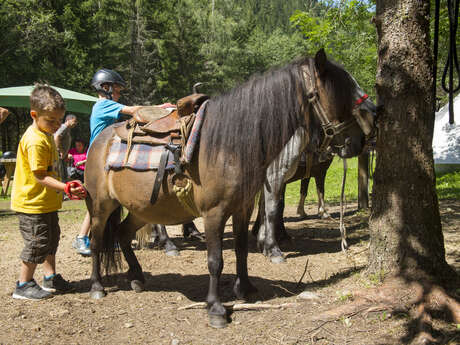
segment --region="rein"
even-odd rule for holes
[[[324,139],[320,146],[318,152],[320,155],[320,162],[322,156],[324,162],[324,155],[329,155],[331,152],[331,143],[335,136],[346,130],[349,127],[354,124],[355,120],[354,118],[337,124],[332,123],[327,116],[319,100],[318,92],[315,86],[315,78],[313,66],[313,60],[310,60],[310,66],[311,73],[308,72],[308,66],[302,66],[302,70],[305,83],[306,83],[308,103],[312,105],[313,109],[321,124],[324,135]],[[366,94],[355,102],[355,106],[359,106],[367,97],[363,98]],[[310,87],[309,89],[307,81],[309,82]]]

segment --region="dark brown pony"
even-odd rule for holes
[[[207,245],[207,257],[210,276],[207,300],[210,325],[214,327],[224,327],[227,323],[226,310],[220,301],[219,290],[219,281],[223,266],[222,253],[222,242],[225,223],[232,216],[237,275],[233,290],[237,297],[241,298],[256,290],[249,281],[247,266],[248,244],[248,225],[254,202],[255,195],[262,187],[267,167],[279,153],[297,129],[304,128],[307,139],[322,131],[317,115],[310,103],[314,93],[317,97],[316,107],[321,105],[330,122],[334,125],[352,120],[354,82],[349,74],[342,68],[328,61],[324,51],[320,50],[314,58],[304,58],[279,69],[271,70],[226,93],[210,100],[202,127],[200,143],[191,163],[185,167],[185,174],[193,184],[193,197],[197,209],[203,218]],[[85,171],[85,180],[89,196],[86,202],[91,217],[92,251],[91,298],[102,298],[105,294],[101,279],[101,262],[109,269],[116,264],[115,245],[117,240],[129,266],[128,277],[135,292],[142,291],[145,280],[140,266],[131,247],[131,242],[137,229],[148,223],[171,225],[190,222],[194,217],[183,208],[173,191],[173,172],[166,174],[155,205],[149,202],[156,175],[156,171],[105,170],[107,154],[115,134],[112,126],[108,127],[97,136],[90,149]],[[357,123],[353,123],[334,137],[333,144],[340,147],[343,154],[355,155],[362,150],[364,135]],[[120,224],[120,210],[123,205],[129,212],[127,216]]]

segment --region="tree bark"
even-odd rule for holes
[[[417,279],[422,276],[439,278],[453,272],[446,263],[443,237],[436,191],[432,145],[434,122],[432,91],[432,63],[429,29],[430,2],[417,0],[377,0],[375,22],[378,34],[378,63],[376,87],[378,103],[384,105],[384,109],[379,112],[379,135],[377,141],[377,156],[374,180],[374,193],[370,226],[369,272],[401,274],[408,279]]]

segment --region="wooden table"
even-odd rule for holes
[[[16,158],[10,158],[6,159],[0,158],[0,164],[3,164],[5,167],[6,173],[2,181],[1,186],[1,196],[7,196],[8,191],[10,183],[14,175],[15,168],[16,164]]]

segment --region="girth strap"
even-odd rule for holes
[[[159,165],[152,192],[151,196],[150,201],[151,204],[155,204],[157,200],[159,192],[163,179],[166,168],[168,157],[168,150],[165,145],[165,149],[163,152],[161,156]]]
[[[159,166],[157,172],[150,200],[150,203],[153,204],[157,201],[159,192],[164,176],[166,168],[168,161],[169,152],[173,152],[175,173],[179,174],[183,173],[182,168],[180,161],[181,149],[180,145],[168,144],[164,146],[164,150],[161,155],[160,160]]]

